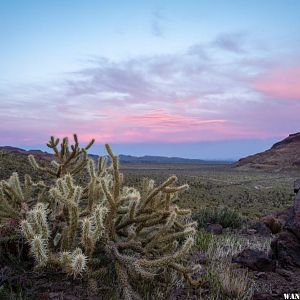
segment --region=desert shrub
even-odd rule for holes
[[[200,230],[197,232],[195,244],[201,251],[207,251],[209,247],[214,236],[212,233],[207,232],[203,230]]]
[[[204,251],[207,261],[205,266],[206,272],[203,277],[202,280],[207,282],[209,286],[209,293],[202,299],[241,299],[248,300],[252,299],[254,291],[254,284],[247,270],[238,268],[234,265],[231,264],[232,256],[240,252],[244,249],[250,247],[261,250],[267,251],[270,245],[270,240],[260,240],[255,237],[254,236],[252,241],[245,237],[231,234],[229,235],[213,235],[200,230],[196,240],[196,246],[202,251]]]
[[[210,208],[205,208],[194,214],[193,213],[193,217],[198,223],[199,228],[201,228],[205,227],[209,224],[219,224],[223,226],[225,228],[229,227],[232,228],[240,228],[242,225],[244,220],[242,216],[236,211],[226,207],[222,207],[214,208],[208,207]]]
[[[237,269],[233,268],[231,264],[225,261],[219,262],[213,262],[208,268],[208,274],[205,276],[208,278],[211,285],[213,298],[220,299],[238,299],[249,300],[253,298],[253,290],[252,283],[249,277],[248,271],[244,269]]]
[[[172,273],[187,280],[189,284],[196,285],[200,282],[191,276],[198,270],[200,266],[189,266],[186,262],[186,258],[193,245],[197,224],[190,219],[190,209],[180,209],[175,203],[178,199],[180,193],[188,189],[187,185],[176,186],[177,176],[172,176],[156,187],[154,180],[144,179],[141,190],[123,185],[123,176],[119,170],[118,157],[114,155],[109,145],[105,145],[111,162],[108,166],[106,157],[100,157],[97,163],[88,157],[87,152],[95,140],[92,140],[85,148],[81,148],[76,135],[74,135],[74,144],[70,146],[67,137],[59,145],[59,140],[52,137],[47,145],[54,151],[53,160],[49,166],[41,166],[31,154],[28,159],[36,172],[50,176],[53,181],[34,183],[28,175],[22,186],[16,173],[7,181],[1,181],[0,194],[1,219],[11,218],[19,221],[22,234],[30,247],[30,252],[35,261],[35,268],[40,270],[59,269],[74,277],[86,276],[97,290],[97,280],[106,276],[114,280],[123,299],[140,299],[138,282],[156,281],[161,282]],[[86,183],[78,184],[74,178],[83,169],[87,170]]]
[[[271,244],[272,238],[268,237],[261,238],[256,236],[251,237],[251,238],[243,236],[232,234],[227,234],[229,235],[215,236],[210,242],[206,252],[207,257],[212,261],[216,261],[229,259],[233,256],[241,252],[245,249],[249,248],[260,251],[269,252]]]

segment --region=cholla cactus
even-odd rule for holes
[[[29,175],[25,175],[24,183],[22,187],[17,173],[13,173],[7,181],[4,180],[0,181],[0,221],[5,218],[8,219],[13,219],[20,220],[25,217],[27,212],[37,201],[39,202],[46,201],[47,195],[46,196],[47,186],[41,181],[35,184]]]
[[[49,199],[48,204],[38,203],[26,212],[26,217],[21,223],[21,228],[23,235],[30,244],[32,254],[38,267],[57,266],[72,276],[77,277],[87,272],[90,279],[97,273],[96,260],[101,267],[102,254],[109,261],[119,283],[120,292],[124,299],[135,299],[139,298],[132,282],[137,278],[144,280],[155,279],[163,271],[172,270],[182,276],[191,284],[198,284],[199,280],[194,280],[191,275],[198,270],[198,266],[191,267],[185,264],[186,258],[194,243],[194,236],[196,232],[196,223],[191,221],[190,217],[191,211],[186,209],[180,209],[175,203],[178,198],[179,193],[188,189],[188,185],[176,186],[177,176],[172,176],[156,187],[154,180],[144,180],[140,191],[132,187],[123,186],[123,176],[120,172],[118,158],[113,153],[109,145],[105,146],[112,164],[108,166],[105,157],[100,157],[97,164],[86,156],[86,151],[92,143],[85,148],[81,149],[78,143],[77,136],[74,135],[75,144],[72,148],[73,152],[69,150],[66,137],[61,145],[61,152],[57,150],[58,140],[51,136],[48,146],[54,150],[58,163],[52,163],[53,169],[38,166],[33,157],[29,157],[32,164],[36,169],[57,177],[56,182],[47,190]],[[82,186],[76,184],[72,176],[84,167],[88,169],[89,181]]]
[[[74,134],[74,144],[69,147],[69,142],[67,137],[65,137],[60,145],[60,151],[58,147],[60,140],[52,136],[47,144],[48,147],[54,151],[54,158],[56,159],[51,162],[51,167],[41,167],[36,161],[33,155],[29,155],[29,161],[34,169],[45,172],[49,174],[58,178],[68,173],[74,175],[81,171],[85,167],[87,160],[87,151],[93,144],[95,140],[94,139],[84,148],[80,148],[79,145],[78,139],[76,134]]]

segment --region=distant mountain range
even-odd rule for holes
[[[296,170],[300,170],[300,132],[296,132],[298,133],[291,134],[286,138],[276,143],[269,149],[263,152],[240,159],[235,165],[235,167],[241,170],[245,170],[252,169],[275,171]]]
[[[233,167],[240,170],[255,170],[271,171],[300,170],[300,132],[291,134],[286,138],[274,144],[270,149],[263,152],[240,159],[239,162],[214,160],[189,159],[177,157],[149,156],[148,155],[140,157],[120,154],[119,157],[121,164],[200,164],[204,165],[219,164],[232,164]],[[39,159],[53,160],[52,154],[39,150],[26,150],[19,148],[8,146],[0,147],[0,151],[10,152],[22,155],[27,155],[32,154]],[[99,156],[91,154],[90,157],[96,160]]]
[[[190,159],[183,158],[177,157],[151,156],[148,155],[140,157],[128,155],[124,155],[120,154],[119,157],[121,163],[124,164],[231,164],[234,162],[232,161],[212,160]],[[52,159],[52,154],[39,150],[25,150],[20,148],[8,146],[0,146],[0,150],[10,152],[22,154],[27,155],[31,154],[39,158],[50,160]],[[96,155],[90,154],[90,157],[96,160],[99,157]]]
[[[133,156],[127,155],[119,155],[120,162],[123,163],[145,163],[150,164],[152,163],[171,164],[175,163],[180,164],[229,164],[234,163],[231,161],[209,160],[191,159],[182,158],[178,157],[174,157],[154,156],[150,156],[148,155],[140,157]]]

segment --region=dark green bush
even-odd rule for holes
[[[205,208],[194,214],[193,217],[198,223],[198,227],[200,228],[204,228],[205,227],[209,224],[219,224],[223,226],[225,228],[240,228],[243,223],[244,219],[238,212],[229,208],[225,207],[212,208],[208,207],[210,208]]]

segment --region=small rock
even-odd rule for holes
[[[255,250],[249,249],[245,249],[240,253],[236,255],[232,258],[232,263],[237,263],[252,270],[256,271],[260,271],[269,272],[274,271],[275,267],[274,262],[262,251]]]
[[[276,234],[280,232],[282,228],[282,224],[280,220],[275,217],[271,215],[267,215],[269,216],[266,216],[261,219],[264,224],[269,228],[272,234]]]
[[[249,226],[249,229],[253,229],[256,230],[256,234],[263,236],[270,236],[272,233],[270,229],[264,224],[266,223],[261,222],[257,222],[252,224]]]
[[[278,237],[271,242],[272,256],[275,260],[276,259],[281,267],[300,267],[300,243],[296,236],[292,233],[287,231],[283,231],[285,232],[280,233]]]
[[[219,224],[210,224],[206,227],[206,231],[209,232],[213,233],[214,234],[218,234],[216,235],[222,234],[223,230],[223,227]]]

